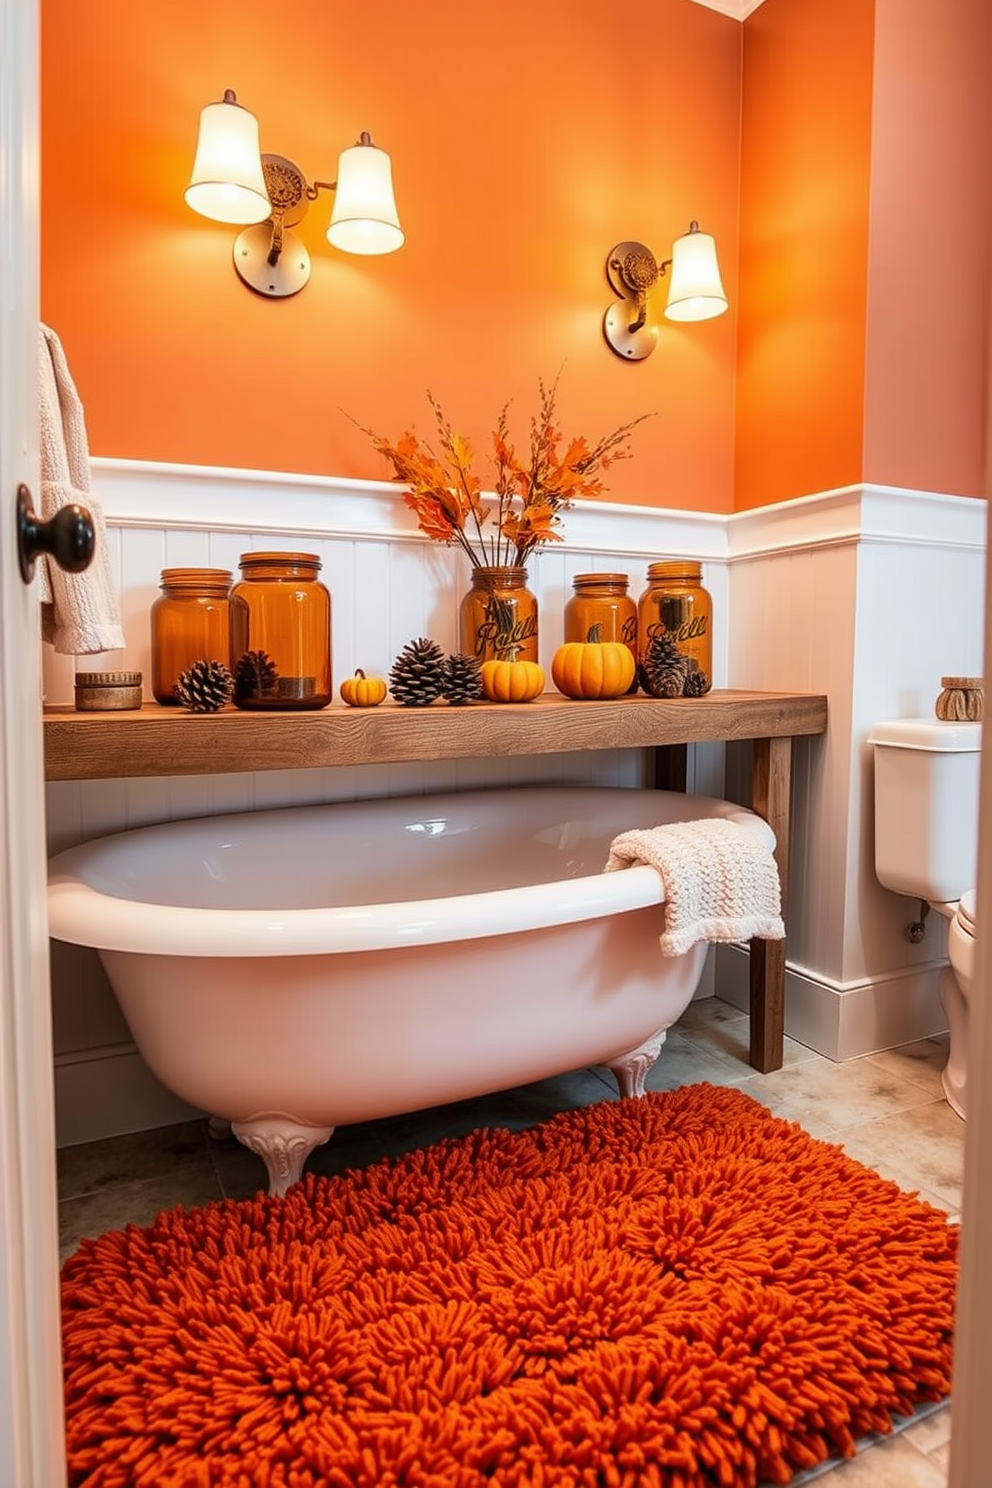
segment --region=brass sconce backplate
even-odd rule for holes
[[[616,245],[607,257],[606,271],[608,282],[616,295],[628,297],[639,292],[645,294],[652,288],[659,276],[659,267],[655,256],[644,244],[634,241],[625,241]]]
[[[282,250],[274,265],[269,262],[272,228],[271,222],[267,221],[244,229],[235,240],[233,251],[234,266],[239,276],[246,285],[268,298],[291,296],[303,289],[311,277],[311,263],[308,251],[297,236],[288,230],[284,233]]]
[[[640,360],[649,356],[655,348],[658,338],[658,326],[646,322],[648,292],[654,285],[662,272],[652,252],[644,244],[633,241],[625,241],[616,245],[608,256],[606,264],[607,280],[614,292],[622,297],[607,308],[603,323],[604,336],[614,353],[628,360]]]
[[[239,234],[233,248],[234,267],[242,281],[257,292],[269,298],[292,296],[303,289],[311,277],[311,263],[309,253],[299,238],[288,229],[302,220],[308,210],[309,194],[306,179],[293,161],[281,156],[263,153],[261,160],[266,187],[273,209],[272,216],[265,222],[248,227]]]

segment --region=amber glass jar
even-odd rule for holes
[[[290,552],[254,552],[241,555],[239,562],[241,577],[231,591],[231,654],[235,677],[234,703],[240,708],[261,710],[320,709],[332,699],[331,654],[331,594],[318,579],[322,561],[315,554]]]
[[[673,560],[649,564],[647,574],[648,586],[638,600],[638,656],[641,663],[647,658],[652,638],[665,636],[670,644],[678,671],[681,666],[685,676],[684,695],[700,696],[712,686],[712,599],[701,583],[701,565],[697,561]]]
[[[629,648],[637,664],[637,606],[628,593],[629,582],[626,575],[617,573],[584,573],[573,577],[573,595],[564,606],[564,643],[586,642],[593,626],[599,625],[599,640],[604,641],[623,641]],[[633,693],[637,686],[636,679],[629,690]]]
[[[152,691],[156,702],[166,705],[179,705],[175,687],[180,674],[198,660],[217,660],[228,666],[230,662],[229,596],[233,576],[230,571],[210,568],[170,568],[161,571],[161,593],[151,606]]]
[[[477,657],[481,663],[492,659],[538,661],[538,606],[536,597],[527,587],[527,572],[523,566],[476,567],[472,573],[472,586],[461,602],[459,620],[459,647],[462,652]]]

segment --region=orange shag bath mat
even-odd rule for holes
[[[949,1393],[957,1232],[944,1215],[733,1089],[698,1086],[570,1111],[527,1131],[486,1130],[329,1179],[307,1176],[284,1197],[220,1202],[86,1242],[62,1269],[68,1455],[72,1488],[664,1488],[785,1484],[798,1470],[853,1451],[856,1438]]]

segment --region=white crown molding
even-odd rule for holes
[[[728,515],[605,502],[577,501],[568,511],[561,551],[700,558],[710,562],[742,561],[772,553],[869,542],[892,542],[975,549],[985,548],[987,503],[954,495],[871,485],[854,485]],[[91,460],[94,490],[107,521],[118,527],[272,534],[308,533],[314,537],[374,541],[427,543],[402,498],[403,487],[396,483],[229,468],[96,458]]]
[[[729,561],[740,561],[776,553],[877,542],[984,550],[986,539],[986,502],[952,495],[873,485],[854,485],[727,516]]]
[[[627,554],[632,557],[689,556],[711,563],[744,561],[769,554],[874,542],[985,549],[987,503],[952,495],[870,485],[854,485],[738,513],[725,515],[605,502],[577,501],[568,511],[559,552]],[[117,527],[289,535],[369,541],[426,543],[397,483],[228,468],[95,458],[91,462],[94,490],[107,521]]]
[[[171,464],[93,457],[91,464],[94,490],[107,521],[117,527],[276,534],[306,532],[314,537],[427,543],[402,499],[403,487],[396,483],[215,467]],[[692,556],[709,562],[727,559],[726,516],[606,502],[576,501],[566,515],[563,540],[555,549],[587,553],[620,553],[654,558],[661,552],[673,557]]]
[[[764,0],[693,0],[693,2],[721,13],[737,20],[742,21],[760,7]]]

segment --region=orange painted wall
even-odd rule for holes
[[[992,54],[992,9],[987,0],[766,0],[744,24],[741,198],[741,238],[735,507],[743,509],[861,482],[972,496],[985,495],[992,245],[992,91],[988,84],[988,60]]]
[[[873,0],[766,0],[744,23],[744,76],[742,122],[740,299],[737,392],[736,508],[746,509],[857,482],[862,470],[872,115]]]
[[[864,467],[866,481],[980,497],[986,494],[989,339],[992,274],[992,89],[988,83],[992,51],[992,5],[986,0],[876,0],[876,47]]]
[[[380,0],[373,6],[302,0],[287,8],[261,0],[175,0],[149,6],[126,0],[42,0],[42,314],[62,337],[85,406],[92,450],[99,455],[377,478],[389,474],[345,413],[386,433],[431,425],[424,390],[434,390],[454,424],[482,448],[507,397],[514,429],[525,441],[538,383],[563,369],[559,407],[565,431],[597,437],[643,411],[658,412],[634,437],[634,457],[609,473],[612,499],[720,512],[732,509],[736,312],[700,326],[663,326],[661,347],[636,367],[616,359],[601,338],[607,251],[620,239],[641,238],[662,257],[693,216],[717,236],[727,291],[736,306],[741,25],[689,0],[631,0],[614,15],[597,0]],[[314,259],[313,281],[296,299],[275,304],[252,295],[233,275],[230,230],[196,217],[183,203],[200,108],[230,86],[261,121],[262,149],[291,156],[310,177],[332,178],[338,152],[366,128],[390,152],[407,245],[387,259],[350,259],[322,239],[330,198],[322,197],[300,230]]]

